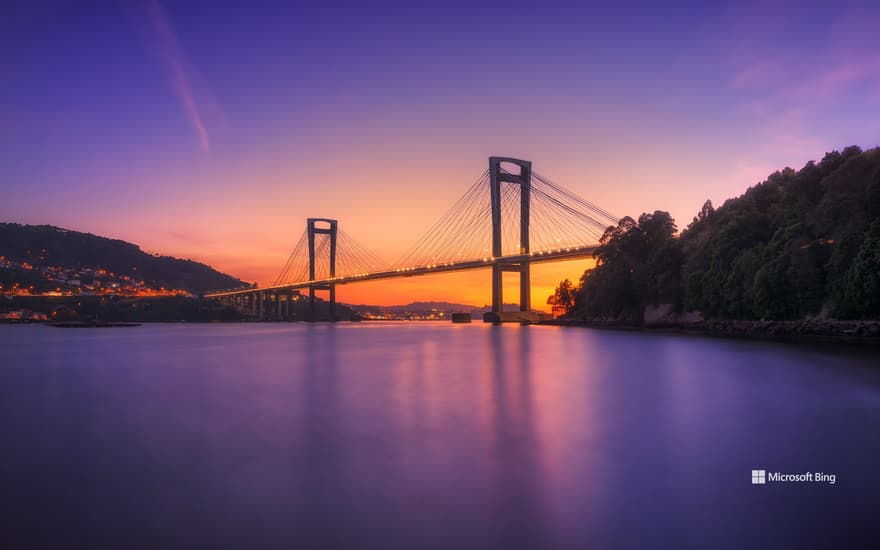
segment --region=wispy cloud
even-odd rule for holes
[[[191,72],[186,69],[189,65],[180,45],[178,38],[167,12],[162,5],[159,0],[149,0],[147,4],[151,32],[155,40],[160,60],[169,76],[170,82],[187,117],[198,139],[203,152],[211,152],[211,140],[204,121],[203,112],[195,98],[193,91]]]
[[[735,46],[730,56],[731,77],[728,82],[730,89],[739,95],[739,105],[747,115],[758,117],[760,136],[787,154],[821,153],[822,141],[816,136],[821,118],[837,111],[851,101],[875,103],[880,99],[880,51],[874,45],[876,28],[880,21],[880,16],[874,11],[867,12],[853,9],[842,13],[828,23],[823,32],[818,32],[814,43],[797,48],[774,47],[771,41],[753,36]]]

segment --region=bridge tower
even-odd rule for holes
[[[502,239],[501,186],[504,183],[520,185],[520,232],[519,253],[522,259],[514,263],[502,263],[496,260],[492,264],[492,312],[500,316],[503,311],[503,271],[520,273],[520,311],[530,311],[530,301],[529,222],[530,218],[531,162],[507,157],[489,157],[490,188],[492,217],[492,254],[495,259],[503,256]],[[502,163],[515,166],[520,170],[518,174],[502,168]]]
[[[309,254],[309,280],[314,281],[316,276],[315,235],[320,234],[329,235],[330,242],[329,249],[329,276],[334,278],[336,269],[336,252],[338,223],[336,219],[318,218],[307,218],[307,227]],[[335,307],[336,303],[335,294],[335,283],[324,285],[309,285],[310,310],[311,316],[314,320],[316,313],[316,303],[315,294],[316,290],[329,290],[329,313],[331,320],[335,320]]]

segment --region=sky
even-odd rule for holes
[[[485,170],[490,154],[530,159],[535,170],[619,216],[666,209],[684,229],[707,198],[717,205],[786,166],[798,168],[832,150],[855,144],[865,148],[880,145],[880,4],[875,2],[635,3],[472,2],[324,3],[127,0],[78,2],[33,0],[6,5],[0,23],[0,221],[54,225],[131,241],[148,251],[196,259],[245,280],[271,284],[311,216],[337,218],[344,231],[390,262],[407,250]],[[482,304],[489,302],[489,272],[480,272],[342,287],[337,296],[347,302],[388,304],[430,299]],[[579,278],[588,260],[533,268],[533,301],[539,306],[561,277]]]

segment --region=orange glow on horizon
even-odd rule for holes
[[[462,272],[442,273],[387,280],[370,281],[336,286],[337,301],[357,305],[402,305],[417,301],[442,301],[480,307],[491,303],[491,281],[489,268]],[[546,303],[547,298],[552,295],[557,284],[566,277],[577,283],[583,271],[595,265],[593,261],[584,259],[533,265],[531,271],[531,289],[532,309],[550,312],[550,308]],[[519,303],[519,283],[516,274],[506,273],[504,277],[504,303]],[[269,286],[272,281],[260,282],[261,287]],[[326,297],[326,293],[318,292],[318,297]]]

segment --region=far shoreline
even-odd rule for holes
[[[826,345],[840,345],[873,349],[880,349],[880,320],[802,320],[798,321],[718,320],[687,322],[638,323],[605,319],[573,319],[559,318],[555,319],[520,324],[524,326],[545,326],[574,327],[626,332],[638,332],[661,335],[684,335],[748,340]],[[365,319],[358,321],[344,319],[333,321],[324,319],[311,321],[305,320],[283,321],[242,318],[244,319],[162,319],[114,321],[107,321],[111,324],[151,325],[184,324],[192,325],[277,324],[312,324],[365,323],[370,324],[388,322],[395,324],[412,323],[453,324],[450,320],[402,319]],[[50,327],[59,322],[24,319],[7,320],[0,320],[0,326],[42,325]],[[91,324],[80,320],[66,322],[85,326]],[[483,321],[476,321],[473,325],[483,325]]]
[[[710,320],[682,323],[665,323],[641,324],[618,320],[596,319],[570,319],[560,318],[538,323],[543,325],[577,327],[610,330],[664,334],[680,334],[700,336],[783,342],[823,344],[841,344],[849,346],[870,347],[880,347],[880,321],[872,320],[809,320],[787,321],[745,320]]]

